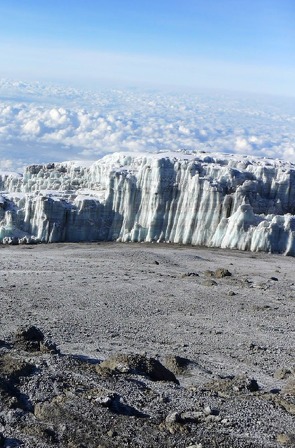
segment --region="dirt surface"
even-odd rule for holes
[[[294,319],[295,297],[294,258],[280,256],[160,244],[135,244],[94,243],[0,247],[1,270],[0,383],[0,447],[125,447],[266,447],[295,446],[295,333]]]

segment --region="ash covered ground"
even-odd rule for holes
[[[0,386],[0,446],[5,447],[129,447],[193,447],[197,448],[226,447],[257,448],[295,446],[295,352],[294,319],[295,297],[294,259],[281,256],[160,244],[136,244],[92,243],[13,246],[3,246],[0,250],[1,269]]]

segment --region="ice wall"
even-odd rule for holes
[[[121,241],[157,241],[258,251],[277,252],[295,256],[295,165],[283,161],[250,157],[239,157],[225,154],[168,152],[156,154],[130,154],[118,153],[107,156],[92,164],[73,162],[29,166],[22,176],[4,172],[0,178],[0,242],[9,243],[110,240]]]

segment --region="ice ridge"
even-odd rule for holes
[[[0,173],[0,242],[8,243],[99,241],[144,242],[166,242],[256,251],[283,253],[295,256],[295,165],[290,162],[247,156],[211,153],[162,152],[155,154],[114,153],[92,163],[68,162],[28,166],[23,175],[8,173]]]

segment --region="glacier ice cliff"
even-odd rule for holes
[[[23,175],[3,172],[0,176],[0,241],[6,243],[99,241],[166,242],[256,251],[275,252],[295,256],[295,165],[289,162],[248,156],[198,152],[187,154],[183,152],[162,152],[155,154],[114,153],[92,163],[69,162],[27,166]]]

